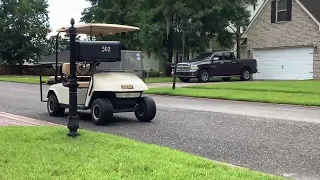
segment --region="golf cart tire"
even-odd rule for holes
[[[209,72],[207,69],[204,69],[200,70],[200,71],[198,75],[198,82],[209,82],[210,79]],[[207,79],[204,80],[204,76],[207,74],[208,78],[207,76]]]
[[[190,78],[186,77],[181,77],[179,78],[180,80],[181,81],[186,83],[190,81]]]
[[[65,108],[61,108],[57,98],[55,94],[53,93],[54,94],[50,94],[47,101],[47,109],[50,116],[58,117],[59,116],[63,116],[65,112]],[[50,106],[50,104],[51,102],[52,103],[51,105],[53,106]]]
[[[137,108],[141,108],[138,106],[142,105],[143,109],[143,113],[139,112],[139,109],[138,109],[134,112],[137,119],[141,122],[151,122],[154,118],[156,114],[156,105],[154,101],[151,97],[141,97],[138,102],[137,106]]]
[[[90,111],[91,117],[92,119],[95,124],[100,126],[101,125],[106,125],[112,120],[113,116],[113,112],[114,108],[110,100],[109,99],[101,98],[97,98],[92,102],[91,109],[91,113]],[[94,111],[97,110],[98,112],[98,113]]]

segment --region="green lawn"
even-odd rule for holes
[[[0,81],[13,82],[25,83],[34,84],[38,84],[39,82],[39,76],[26,76],[8,75],[1,75],[0,77]],[[168,77],[157,77],[153,78],[146,78],[145,81],[147,83],[157,83],[168,82],[172,82],[172,79],[174,78]],[[49,77],[50,76],[45,76],[44,78],[43,76],[43,81],[47,81]],[[180,81],[177,77],[177,82],[181,82]]]
[[[34,84],[39,84],[39,81],[40,77],[38,76],[26,76],[10,75],[1,75],[0,77],[0,81],[13,82],[25,83]],[[50,76],[46,76],[42,77],[43,82],[44,81],[47,81],[49,77]]]
[[[262,81],[240,82],[234,82],[219,84],[202,85],[185,87],[183,88],[178,88],[174,90],[170,88],[153,88],[146,92],[147,93],[165,95],[186,96],[218,99],[235,100],[247,101],[260,102],[275,103],[284,104],[305,105],[310,106],[320,106],[320,81],[312,80],[308,80],[306,81]]]
[[[197,179],[201,180],[208,179],[223,179],[227,180],[240,179],[246,180],[251,179],[263,180],[272,179],[283,179],[283,178],[252,171],[247,169],[229,166],[186,153],[155,145],[147,144],[113,135],[81,130],[81,136],[74,139],[66,136],[67,129],[59,127],[41,127],[0,127],[0,172],[1,179],[76,179],[126,179],[130,180],[151,179],[179,179],[183,180],[190,179]]]
[[[301,93],[320,94],[320,81],[314,80],[307,80],[303,81],[262,81],[240,82],[236,82],[220,84],[201,85],[197,86],[190,86],[186,88],[203,89],[225,89],[234,90],[255,91],[259,91],[266,92],[264,91],[275,92],[296,93]]]
[[[146,78],[145,81],[147,84],[152,83],[159,83],[168,82],[172,82],[173,80],[173,78],[171,77],[156,77],[154,78]],[[177,79],[176,77],[176,82],[181,82],[178,77]]]

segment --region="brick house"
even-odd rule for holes
[[[320,79],[320,4],[320,0],[266,0],[250,23],[249,25],[242,35],[241,54],[241,58],[256,58],[259,72],[252,77],[255,79],[279,79],[291,80],[314,79]]]

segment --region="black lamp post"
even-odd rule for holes
[[[68,120],[69,118],[68,127],[69,131],[68,136],[74,137],[79,135],[77,131],[79,127],[78,117],[77,112],[77,91],[78,85],[76,75],[76,29],[74,26],[75,22],[73,18],[72,18],[70,24],[71,22],[71,27],[69,28],[70,44],[70,77],[68,81],[69,93],[69,113]]]

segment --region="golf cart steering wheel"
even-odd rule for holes
[[[76,65],[76,69],[77,75],[81,76],[85,76],[89,74],[91,70],[91,63],[88,61],[84,61],[82,62],[77,62]]]
[[[83,61],[79,62],[76,62],[76,69],[77,75],[82,76],[86,76],[90,75],[96,70],[96,66],[99,66],[100,62],[94,61]]]

